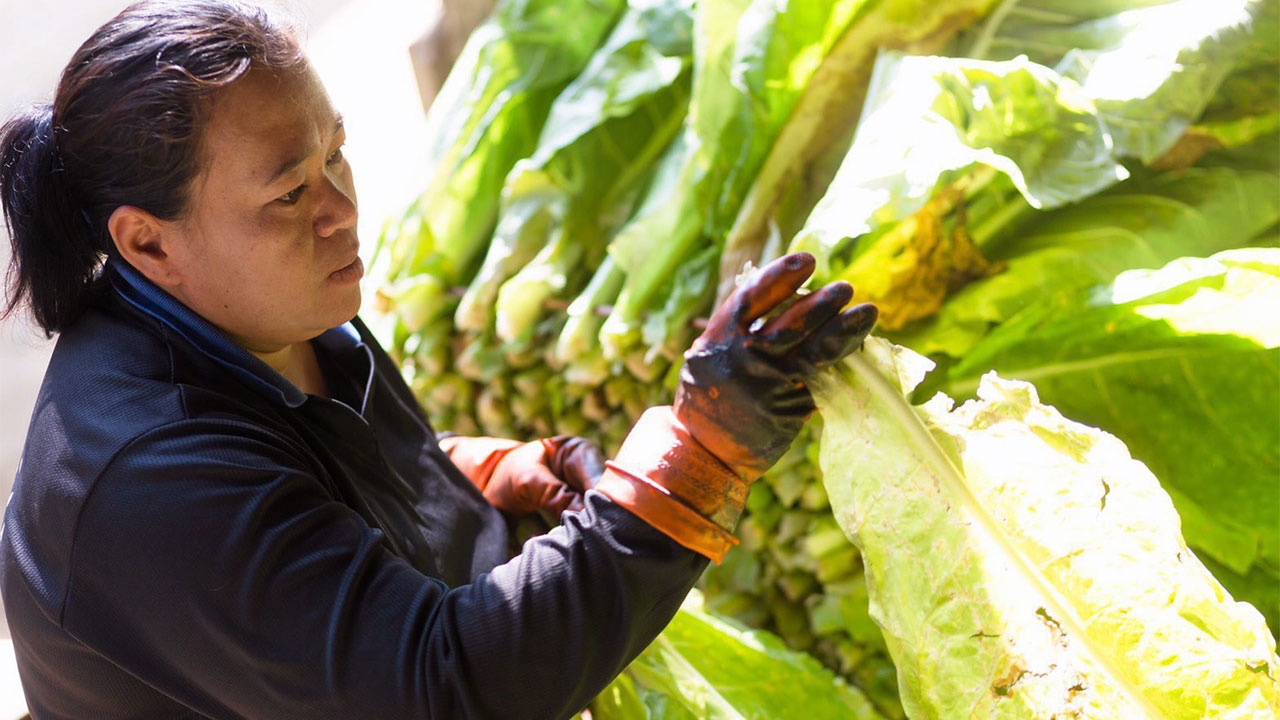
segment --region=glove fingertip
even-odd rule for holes
[[[808,253],[794,253],[774,260],[752,275],[725,303],[732,307],[731,315],[735,324],[743,331],[752,323],[767,314],[798,291],[813,273],[816,267],[816,259]]]
[[[839,280],[828,284],[826,287],[832,288],[832,293],[837,292],[846,298],[845,303],[849,302],[854,297],[854,289],[851,283],[843,280]]]
[[[825,369],[835,364],[861,346],[867,335],[874,326],[878,316],[878,309],[870,303],[862,303],[842,313],[808,338],[793,358],[797,371],[806,376]]]
[[[878,308],[872,303],[862,303],[844,311],[842,317],[844,328],[852,334],[866,335],[874,326],[878,319]]]

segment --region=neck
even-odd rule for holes
[[[304,392],[312,395],[328,396],[328,389],[313,348],[309,340],[285,346],[277,350],[265,351],[249,350],[253,354]]]

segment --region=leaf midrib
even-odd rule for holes
[[[1013,544],[998,522],[984,509],[965,483],[959,470],[938,444],[924,422],[901,393],[859,353],[854,353],[847,361],[855,374],[883,404],[907,434],[925,465],[931,468],[949,492],[975,521],[975,526],[980,527],[1011,560],[1013,564],[1030,583],[1054,617],[1077,642],[1076,651],[1101,671],[1111,676],[1120,690],[1150,718],[1164,717],[1128,678],[1085,630],[1071,607],[1054,586]]]

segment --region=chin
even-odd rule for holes
[[[357,315],[362,305],[362,295],[358,284],[347,293],[345,293],[339,308],[335,313],[340,319],[332,325],[335,327],[351,320]]]
[[[312,310],[308,314],[314,324],[310,324],[316,335],[349,322],[356,316],[362,305],[362,297],[358,285],[350,288],[343,288],[337,292],[330,291],[312,305]]]

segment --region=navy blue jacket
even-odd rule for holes
[[[565,514],[562,527],[531,541],[509,562],[507,524],[441,451],[427,419],[389,358],[358,319],[314,341],[334,399],[308,396],[128,266],[110,263],[106,271],[112,290],[59,338],[38,398],[0,542],[0,588],[33,718],[197,718],[559,718],[577,712],[666,625],[706,563],[601,495],[589,492],[585,511]]]

